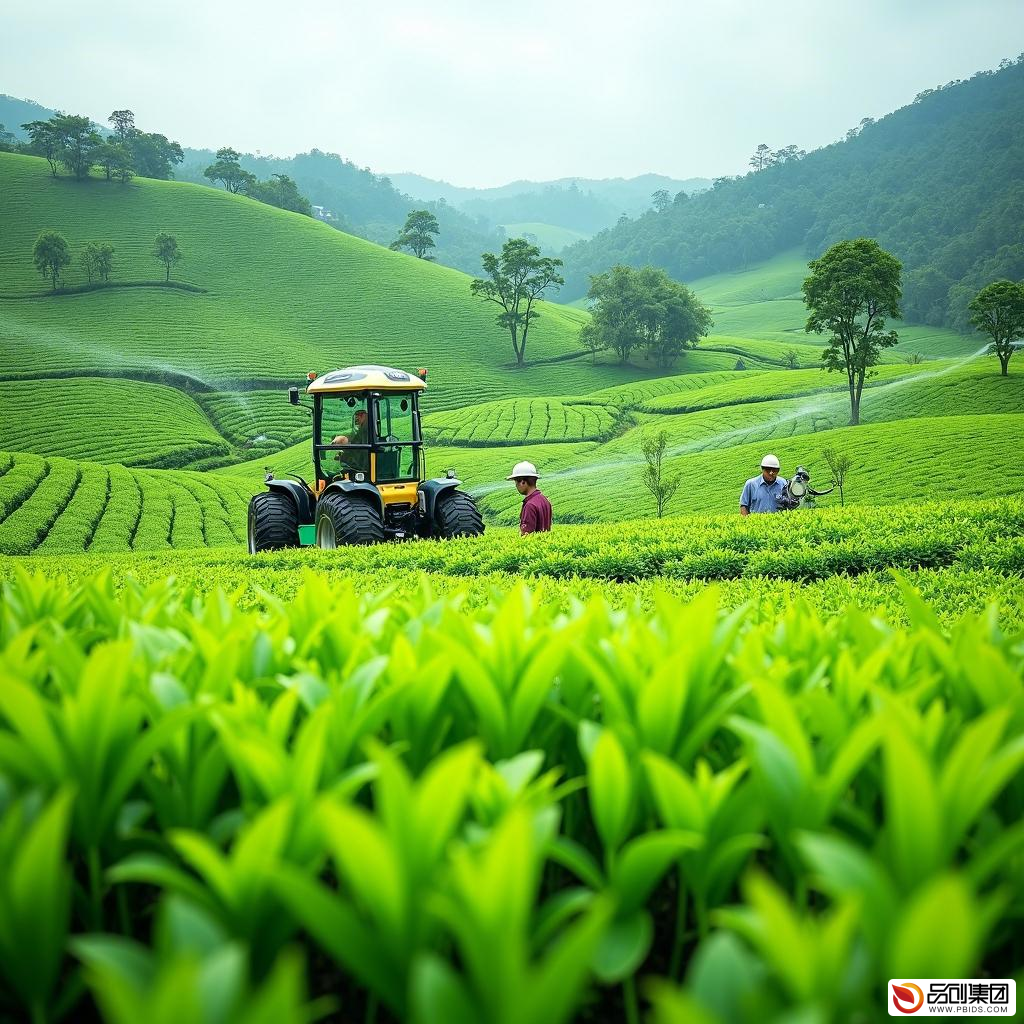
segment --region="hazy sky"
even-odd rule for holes
[[[489,186],[519,178],[608,177],[657,172],[680,178],[740,173],[758,142],[776,148],[792,143],[808,150],[837,139],[864,116],[877,117],[909,102],[920,91],[973,73],[1024,51],[1024,2],[1017,0],[712,0],[700,4],[654,0],[522,0],[516,4],[461,0],[354,2],[255,0],[238,4],[183,0],[153,4],[134,0],[0,0],[0,91],[103,121],[114,108],[130,107],[141,129],[160,132],[190,147],[224,146],[285,156],[317,146],[380,172],[413,171],[461,185]]]

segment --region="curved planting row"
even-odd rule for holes
[[[124,379],[104,379],[98,377],[4,382],[4,400],[0,405],[0,442],[7,450],[108,463],[135,465],[169,465],[227,452],[230,448],[192,398],[173,387]]]
[[[56,459],[43,459],[21,454],[5,455],[11,466],[0,478],[0,552],[7,554],[140,550],[236,544],[243,540],[249,485],[226,476],[210,477],[198,474],[166,471],[133,471],[123,467]]]
[[[494,447],[533,442],[592,441],[605,439],[613,433],[617,421],[614,409],[607,403],[593,404],[569,400],[540,399],[511,399],[471,406],[462,410],[426,415],[423,424],[425,438],[435,443],[467,446]]]
[[[603,600],[546,608],[525,588],[478,609],[423,593],[397,601],[311,576],[295,595],[262,611],[242,611],[221,594],[204,601],[167,583],[114,591],[108,576],[76,588],[26,575],[4,585],[0,661],[0,780],[2,784],[0,1013],[7,1017],[133,1020],[185,1020],[307,1022],[343,1005],[344,1019],[489,1024],[559,1024],[647,1019],[742,1024],[883,1019],[890,977],[1008,978],[1017,970],[1024,885],[1019,863],[1024,821],[1024,647],[985,616],[968,616],[944,633],[916,594],[906,593],[907,631],[856,611],[824,618],[798,605],[762,622],[720,611],[712,592],[687,605],[663,596],[651,610],[614,610]]]

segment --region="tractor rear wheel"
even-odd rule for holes
[[[293,501],[287,495],[271,491],[265,491],[254,496],[249,503],[248,516],[248,552],[253,554],[263,551],[299,547],[297,510]]]
[[[484,527],[482,517],[473,499],[463,491],[452,490],[439,494],[435,508],[435,522],[437,535],[446,539],[461,536],[476,536],[484,534]]]
[[[316,543],[319,548],[332,549],[347,545],[365,545],[382,542],[385,538],[383,522],[379,513],[368,501],[339,492],[330,492],[317,503],[316,530]]]

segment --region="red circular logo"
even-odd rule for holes
[[[893,993],[892,1000],[894,1007],[900,1012],[906,1014],[916,1013],[924,1004],[924,993],[918,985],[910,982],[905,982],[900,985],[891,983]],[[910,1004],[909,1007],[902,1004]]]

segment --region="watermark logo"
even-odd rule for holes
[[[890,981],[890,987],[892,994],[892,1004],[901,1014],[914,1014],[924,1005],[925,999],[923,990],[917,985],[911,982],[905,982],[900,985]]]
[[[1016,987],[1013,979],[891,979],[888,984],[888,1011],[890,1016],[897,1017],[906,1015],[927,1016],[994,1016],[1013,1017],[1016,1012]]]

